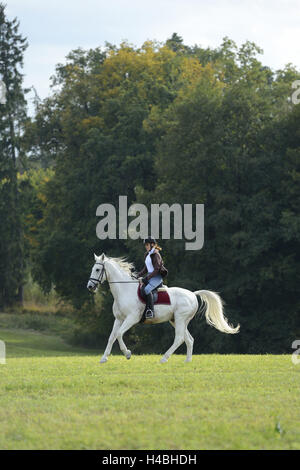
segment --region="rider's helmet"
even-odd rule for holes
[[[152,244],[152,243],[156,244],[156,239],[150,236],[151,237],[148,237],[143,240],[143,244],[149,243]]]

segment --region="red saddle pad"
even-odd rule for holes
[[[171,303],[169,295],[167,291],[158,291],[158,296],[157,300],[154,304],[154,305],[159,304],[163,304],[170,305]],[[138,287],[138,292],[137,290],[138,296],[140,301],[145,304],[146,302],[144,298],[142,297],[140,289],[142,289],[141,288],[140,284]]]

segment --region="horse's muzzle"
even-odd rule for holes
[[[97,287],[98,286],[94,285],[90,280],[87,285],[87,289],[91,292],[95,292]]]

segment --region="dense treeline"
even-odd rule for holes
[[[117,46],[106,43],[105,48],[73,50],[66,58],[66,63],[57,65],[52,81],[52,95],[36,104],[35,117],[23,118],[20,145],[22,162],[19,166],[18,203],[22,216],[17,225],[24,235],[22,254],[18,253],[19,264],[14,268],[20,286],[25,264],[46,292],[54,286],[59,296],[72,302],[77,312],[78,332],[77,341],[102,346],[107,339],[112,322],[112,299],[107,286],[102,288],[96,303],[85,288],[93,262],[93,252],[116,256],[126,255],[140,270],[143,260],[143,244],[132,240],[98,240],[96,236],[96,209],[99,204],[109,202],[118,207],[118,195],[128,195],[128,206],[135,203],[205,204],[205,244],[200,251],[185,251],[184,240],[160,240],[169,274],[167,284],[185,287],[192,290],[207,289],[219,292],[226,303],[226,313],[232,324],[241,323],[241,333],[232,337],[223,335],[206,325],[203,319],[195,318],[189,328],[195,339],[195,352],[289,352],[293,341],[300,337],[298,288],[299,210],[300,107],[291,102],[292,84],[300,75],[291,64],[275,72],[263,65],[257,56],[262,52],[255,44],[248,41],[239,48],[227,37],[217,49],[186,46],[176,33],[163,44],[148,40],[139,48],[125,42]],[[139,325],[132,330],[128,341],[137,352],[160,351],[171,341],[169,324],[152,327]],[[1,156],[1,220],[5,220],[7,175],[3,173]],[[1,257],[0,275],[2,292],[11,279],[11,269]],[[14,242],[8,234],[9,223],[1,224],[1,230],[7,234],[1,241],[1,253],[8,253]],[[17,285],[12,285],[11,299],[16,297]],[[1,296],[2,305],[10,300]],[[7,112],[0,108],[1,116]]]

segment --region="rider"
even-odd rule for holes
[[[166,276],[168,272],[163,263],[161,256],[159,252],[162,249],[158,245],[154,237],[149,237],[143,240],[146,249],[145,258],[145,265],[143,269],[138,273],[138,277],[144,276],[141,281],[143,285],[142,288],[146,296],[146,312],[145,316],[147,319],[154,318],[154,311],[153,298],[152,291],[162,283],[162,278]]]

